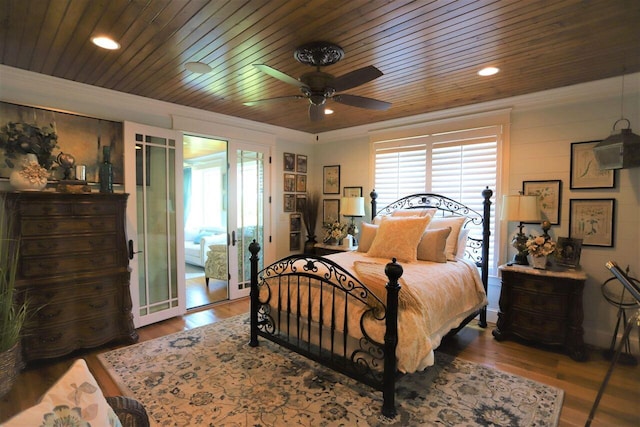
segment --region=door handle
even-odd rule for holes
[[[143,251],[134,251],[134,245],[133,240],[129,240],[128,243],[128,250],[129,254],[128,255],[130,260],[133,259],[134,255],[138,253],[140,253]]]
[[[234,247],[236,244],[237,243],[235,230],[233,231],[232,232],[232,242],[231,242]]]

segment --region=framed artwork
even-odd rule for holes
[[[344,187],[343,190],[343,196],[346,197],[362,197],[362,187]]]
[[[287,192],[295,192],[296,188],[296,175],[291,173],[285,173],[284,176],[284,191]]]
[[[615,199],[570,199],[569,238],[582,238],[582,246],[590,246],[613,247],[614,241]]]
[[[283,165],[284,171],[291,171],[291,172],[295,171],[296,162],[295,155],[296,154],[290,153],[286,153],[286,151],[283,155]]]
[[[299,174],[297,175],[296,176],[296,192],[306,192],[307,186],[307,175],[303,174]]]
[[[295,210],[296,202],[295,195],[293,194],[284,194],[284,200],[283,211],[286,212],[294,212]]]
[[[523,181],[523,195],[534,195],[538,196],[539,204],[543,219],[547,220],[553,225],[560,225],[561,196],[562,182],[561,180],[547,180],[545,181]]]
[[[557,246],[558,255],[556,259],[557,264],[569,267],[577,267],[579,263],[582,245],[582,239],[565,237],[558,237]]]
[[[601,170],[598,164],[593,151],[593,147],[601,141],[597,140],[595,141],[579,142],[571,143],[570,185],[570,189],[615,188],[615,170]]]
[[[299,213],[293,213],[295,214],[290,214],[290,232],[299,232],[301,231],[302,223],[301,214]]]
[[[296,209],[295,207],[296,212],[302,212],[304,209],[306,205],[307,199],[307,195],[305,194],[296,194]]]
[[[301,249],[301,234],[300,232],[296,232],[294,233],[290,233],[290,251],[297,251]]]
[[[340,210],[339,208],[340,204],[340,199],[323,199],[323,223],[329,223],[334,221],[339,220],[339,216]]]
[[[296,158],[296,171],[299,173],[307,173],[307,156],[305,155],[297,155]]]
[[[332,165],[330,166],[323,166],[323,194],[340,194],[340,165]]]

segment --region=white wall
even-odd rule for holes
[[[551,230],[554,237],[568,235],[568,207],[570,198],[616,198],[615,246],[611,248],[585,247],[582,253],[581,264],[588,275],[583,305],[585,309],[585,341],[608,348],[616,320],[615,311],[600,295],[600,284],[610,276],[603,263],[611,258],[623,266],[630,265],[632,276],[640,277],[640,168],[617,171],[617,188],[608,190],[569,190],[569,148],[571,142],[601,139],[609,135],[612,125],[620,116],[621,78],[611,79],[461,108],[337,131],[313,135],[125,94],[28,72],[0,65],[0,99],[4,101],[47,108],[119,121],[130,120],[149,125],[170,128],[179,117],[181,123],[190,123],[185,118],[196,120],[218,130],[215,136],[254,140],[259,137],[275,142],[269,192],[272,197],[273,255],[278,258],[288,254],[288,216],[282,210],[283,198],[283,152],[308,155],[308,188],[321,190],[322,166],[341,164],[341,186],[363,186],[364,197],[368,197],[372,180],[370,169],[369,136],[370,131],[503,108],[512,108],[511,145],[507,187],[511,193],[521,189],[523,180],[558,179],[563,180],[563,196],[561,224]],[[640,133],[640,73],[625,77],[624,114],[635,128],[635,133]],[[490,292],[490,321],[496,310],[499,285],[494,279]],[[500,246],[503,261],[509,258],[507,234]],[[632,345],[637,346],[637,340],[632,340]],[[539,231],[533,227],[529,231]]]

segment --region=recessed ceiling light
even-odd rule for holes
[[[328,114],[333,114],[334,112],[334,110],[327,108],[325,108],[325,114],[330,115]]]
[[[499,68],[493,67],[486,67],[478,71],[478,75],[483,76],[489,76],[497,74],[499,72]]]
[[[110,50],[115,50],[120,48],[121,47],[119,43],[108,37],[104,36],[99,36],[91,39],[92,42],[96,45],[102,48]]]
[[[208,73],[212,71],[212,68],[207,64],[200,62],[187,62],[185,65],[185,69],[193,73],[202,74]]]

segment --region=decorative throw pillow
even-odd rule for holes
[[[38,404],[18,414],[6,422],[2,427],[15,427],[49,425],[90,425],[94,427],[122,427],[121,422],[108,404],[95,380],[83,359],[76,360],[66,373],[47,391]]]
[[[385,258],[389,259],[394,258],[401,262],[412,262],[417,260],[417,246],[431,218],[430,216],[420,217],[383,217],[375,237],[367,254],[372,257]]]
[[[379,226],[377,225],[366,223],[362,223],[360,227],[360,232],[357,252],[368,252],[375,237]]]
[[[456,257],[459,258],[464,258],[465,255],[467,239],[470,231],[471,230],[467,228],[463,228],[460,232],[457,244],[457,250]]]
[[[434,216],[437,210],[436,208],[421,208],[417,209],[399,209],[392,212],[391,216],[396,217],[421,216],[426,216],[428,215],[432,217]]]
[[[427,228],[423,234],[417,249],[417,259],[419,260],[436,262],[441,263],[445,263],[447,260],[445,250],[448,237],[451,231],[451,227],[445,227],[447,228],[435,229]]]
[[[440,228],[451,227],[451,232],[448,237],[445,252],[448,260],[455,261],[457,252],[458,240],[461,228],[467,218],[463,216],[454,216],[452,217],[434,218],[429,224],[429,228],[433,229]]]

